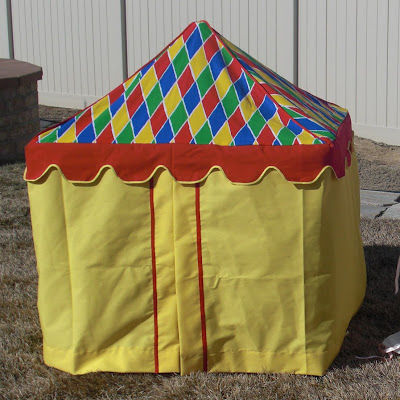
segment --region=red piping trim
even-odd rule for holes
[[[150,202],[151,224],[151,243],[152,265],[152,270],[153,292],[153,304],[154,326],[154,353],[155,373],[159,373],[159,366],[158,343],[158,317],[157,294],[157,286],[156,267],[155,244],[155,222],[154,199],[154,181],[152,177],[149,182],[150,194]]]
[[[197,244],[198,266],[199,286],[200,306],[201,326],[202,334],[203,356],[203,370],[205,373],[208,369],[207,350],[206,320],[205,316],[204,289],[203,272],[202,251],[201,234],[200,202],[200,186],[198,182],[195,186],[196,217],[197,237]]]

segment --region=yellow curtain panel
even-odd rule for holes
[[[303,184],[289,183],[278,171],[272,170],[256,183],[246,185],[232,184],[220,170],[215,170],[199,184],[180,184],[165,170],[159,170],[150,181],[140,184],[128,184],[120,180],[111,169],[106,169],[94,183],[71,183],[54,167],[38,181],[28,183],[39,275],[39,310],[44,340],[44,357],[46,364],[76,374],[98,371],[139,372],[178,372],[185,374],[200,370],[215,372],[288,372],[322,375],[339,351],[349,321],[360,305],[365,292],[365,267],[359,231],[359,199],[357,166],[355,157],[344,178],[337,179],[329,167],[314,182]]]

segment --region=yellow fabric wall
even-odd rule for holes
[[[214,372],[290,372],[319,375],[324,373],[340,349],[349,321],[360,305],[365,291],[365,266],[359,230],[359,188],[356,157],[343,178],[337,179],[330,168],[326,169],[313,184],[288,183],[278,171],[269,170],[259,182],[249,185],[233,184],[217,169],[198,185],[204,297],[205,327],[201,320],[198,251],[198,227],[195,184],[180,184],[166,170],[158,170],[154,177],[154,240],[157,292],[158,358],[159,372],[179,372],[183,374],[205,369],[203,351],[206,342],[207,370]],[[38,262],[39,282],[38,304],[44,340],[44,360],[49,365],[77,375],[94,371],[155,372],[155,348],[150,195],[150,183],[123,183],[111,169],[105,170],[94,183],[70,183],[54,168],[38,181],[28,183],[35,248]]]

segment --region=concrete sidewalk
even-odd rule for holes
[[[400,219],[400,192],[389,192],[379,191],[365,190],[361,190],[361,194],[360,198],[361,206],[360,213],[362,217],[372,218],[389,219]]]

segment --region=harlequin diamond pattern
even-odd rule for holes
[[[313,143],[322,143],[327,141],[324,138],[330,139],[328,141],[335,139],[335,133],[346,115],[347,110],[318,98],[309,93],[298,88],[269,69],[240,49],[225,39],[221,37],[222,41],[229,49],[243,67],[248,71],[250,75],[264,87],[274,100],[277,103],[285,110],[287,114],[301,126],[316,136]],[[285,137],[289,138],[289,135],[281,135],[281,138]],[[297,129],[293,130],[290,128],[294,134]],[[297,138],[301,135],[297,132]],[[292,123],[291,127],[295,127]]]
[[[175,143],[212,144],[230,146],[257,145],[283,145],[328,143],[335,139],[335,133],[347,111],[317,98],[292,85],[242,51],[211,29],[206,22],[192,24],[158,56],[106,96],[71,119],[39,135],[38,141],[42,143]]]

